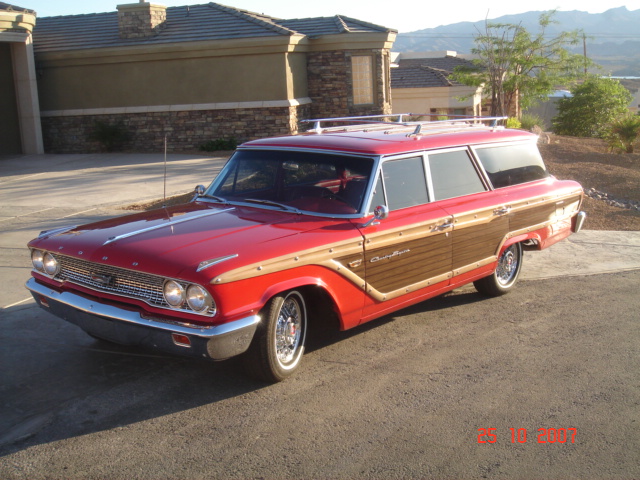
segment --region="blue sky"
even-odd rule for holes
[[[534,10],[542,11],[555,9],[563,11],[577,10],[600,13],[608,9],[624,6],[630,10],[640,10],[640,0],[615,1],[607,2],[588,0],[538,0],[534,2],[517,2],[510,0],[483,2],[476,0],[458,0],[454,2],[431,2],[427,0],[403,0],[395,2],[387,0],[323,0],[319,1],[291,0],[222,0],[217,3],[261,13],[280,18],[297,18],[340,15],[348,16],[405,32],[465,21],[475,21]],[[40,17],[115,11],[118,4],[129,3],[138,3],[138,0],[6,0],[4,2],[35,10]],[[209,3],[203,0],[157,0],[153,2],[168,6],[191,5]]]

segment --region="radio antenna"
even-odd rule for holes
[[[164,140],[164,174],[163,201],[163,208],[166,208],[166,192],[167,170],[167,136],[165,133]]]

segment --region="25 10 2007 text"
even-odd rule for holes
[[[547,443],[551,444],[556,443],[564,444],[565,443],[575,443],[577,434],[577,428],[539,428],[537,431],[537,443],[543,444]],[[478,443],[497,443],[498,437],[497,428],[492,427],[490,428],[477,428],[478,433],[477,438]],[[528,432],[526,428],[510,428],[511,439],[511,443],[527,443]]]

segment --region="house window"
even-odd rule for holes
[[[352,56],[353,95],[354,103],[356,105],[367,104],[373,104],[373,60],[371,56]]]

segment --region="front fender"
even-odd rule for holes
[[[308,265],[262,276],[215,286],[216,296],[221,298],[221,314],[230,319],[258,313],[276,295],[285,291],[307,287],[321,287],[333,301],[340,324],[341,329],[347,329],[357,325],[360,320],[364,303],[364,289],[346,277],[325,267]]]

